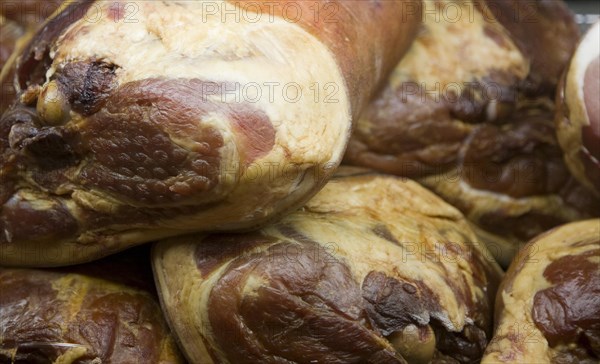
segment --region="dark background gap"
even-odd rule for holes
[[[568,0],[567,3],[576,15],[576,21],[580,26],[582,30],[585,30],[599,20],[600,8],[600,1],[595,0],[581,1]]]

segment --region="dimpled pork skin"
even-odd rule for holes
[[[397,66],[384,89],[359,118],[345,156],[345,162],[416,179],[462,211],[502,265],[507,266],[517,249],[538,234],[562,223],[598,216],[600,209],[600,199],[595,198],[570,174],[555,136],[554,117],[554,94],[558,80],[578,40],[577,26],[565,4],[560,1],[425,1],[426,9],[421,30],[406,55]]]
[[[158,302],[149,264],[148,249],[135,248],[131,251],[91,263],[52,270],[9,268],[0,268],[0,363],[13,364],[61,364],[140,363],[185,364],[169,331]]]
[[[194,235],[172,238],[158,243],[153,249],[153,265],[161,302],[171,326],[191,363],[471,363],[480,359],[491,334],[493,297],[501,274],[492,256],[477,241],[460,212],[414,182],[363,170],[343,169],[306,206],[275,224],[253,233]]]
[[[564,157],[567,165],[575,177],[598,196],[600,196],[600,55],[600,23],[596,23],[586,34],[573,57],[557,94],[557,116],[556,120],[558,140],[565,153]]]
[[[0,263],[49,266],[90,260],[152,239],[196,231],[246,229],[257,227],[301,205],[322,187],[340,161],[349,137],[352,120],[370,97],[382,77],[386,77],[414,37],[420,17],[417,1],[318,1],[233,2],[199,1],[72,1],[50,19],[19,56],[15,72],[18,100],[0,120],[0,233]],[[39,250],[52,251],[53,260],[36,260]]]
[[[600,362],[600,218],[562,225],[531,240],[520,252],[511,265],[501,284],[496,300],[495,335],[487,349],[482,363],[574,363],[591,364]]]

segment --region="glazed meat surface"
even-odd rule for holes
[[[153,266],[163,307],[187,357],[192,363],[470,363],[480,359],[491,334],[493,298],[501,273],[492,256],[477,240],[464,218],[457,210],[414,182],[361,170],[357,171],[344,169],[302,209],[257,232],[241,234],[190,235],[161,241],[153,249]]]
[[[408,52],[395,69],[384,88],[359,119],[345,156],[345,163],[373,168],[383,172],[416,179],[462,211],[502,264],[507,266],[518,248],[536,235],[561,223],[598,216],[600,209],[600,200],[592,196],[586,188],[571,175],[563,160],[562,152],[556,138],[554,93],[559,79],[578,41],[579,33],[571,14],[563,1],[544,1],[532,2],[491,0],[486,2],[458,1],[425,1],[426,12],[418,35]]]
[[[341,160],[354,118],[412,41],[419,15],[406,16],[406,21],[396,22],[413,1],[387,2],[316,2],[323,16],[313,17],[307,3],[289,2],[303,15],[292,22],[282,8],[269,9],[268,2],[238,3],[206,1],[164,2],[160,1],[118,2],[73,1],[51,19],[22,52],[16,66],[17,101],[0,121],[1,186],[0,191],[0,262],[5,264],[56,265],[88,261],[153,239],[195,231],[247,229],[257,227],[300,206],[323,186]],[[51,261],[37,260],[27,250],[47,250],[56,253]],[[243,22],[224,14],[229,11],[245,17]]]
[[[148,249],[143,247],[91,263],[52,270],[8,268],[0,268],[0,362],[10,364],[43,364],[150,363],[171,364],[184,363],[166,324],[158,302],[150,268]]]
[[[512,263],[497,294],[495,332],[482,363],[516,363],[537,362],[560,363],[597,363],[600,359],[600,219],[594,219],[564,225],[538,236],[526,245]]]

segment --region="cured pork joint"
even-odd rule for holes
[[[15,77],[18,99],[0,120],[0,262],[4,264],[55,265],[91,260],[149,240],[193,231],[250,229],[261,225],[300,206],[324,185],[342,158],[354,118],[370,98],[382,78],[386,77],[412,41],[420,18],[418,1],[394,1],[238,2],[198,1],[71,1],[38,32],[17,59]]]

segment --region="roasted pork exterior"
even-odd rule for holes
[[[302,209],[286,217],[280,222],[253,233],[196,235],[168,239],[153,247],[153,266],[161,301],[171,326],[191,363],[425,363],[472,362],[480,359],[491,334],[493,297],[501,274],[492,256],[477,241],[464,218],[457,210],[414,182],[359,170],[343,170]]]
[[[564,225],[541,235],[528,243],[515,258],[503,280],[496,299],[496,326],[494,336],[481,363],[576,363],[588,364],[600,362],[600,218]]]
[[[51,270],[8,268],[0,268],[0,362],[10,364],[26,364],[49,363],[56,364],[147,363],[176,364],[184,362],[169,331],[157,299],[149,263],[148,249],[137,249],[110,258],[83,265]]]
[[[359,119],[345,158],[346,163],[371,167],[384,172],[414,178],[460,209],[474,225],[479,235],[490,244],[490,249],[506,267],[517,249],[539,233],[562,223],[597,216],[600,212],[600,200],[591,196],[581,184],[571,176],[562,158],[562,153],[555,136],[554,119],[554,91],[578,38],[577,26],[565,4],[560,1],[525,2],[521,1],[496,1],[479,2],[453,1],[425,1],[426,15],[419,35],[406,55],[397,66],[384,90]]]
[[[352,120],[368,101],[380,80],[388,74],[413,39],[420,17],[418,1],[387,1],[247,2],[199,1],[174,2],[148,1],[77,1],[68,4],[45,25],[18,57],[15,80],[19,99],[0,121],[0,204],[0,262],[4,264],[57,265],[94,259],[149,240],[193,231],[249,229],[261,225],[301,205],[322,187],[338,165],[349,137]],[[39,260],[27,251],[53,251],[54,260]]]

